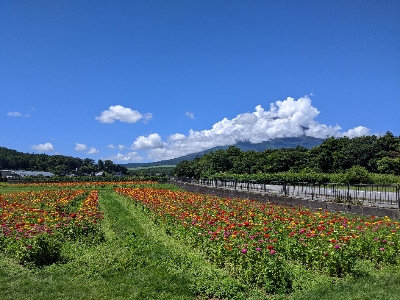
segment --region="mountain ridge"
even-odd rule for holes
[[[325,140],[317,138],[305,136],[300,137],[280,138],[276,138],[272,140],[259,143],[251,143],[248,141],[240,141],[233,145],[221,146],[217,146],[209,149],[194,153],[189,154],[179,157],[171,159],[148,163],[136,163],[118,164],[127,168],[151,167],[160,166],[175,165],[185,160],[189,161],[208,153],[212,151],[220,150],[221,149],[226,150],[231,146],[235,146],[243,151],[251,151],[251,150],[259,152],[269,149],[294,148],[298,146],[302,146],[306,148],[310,149],[321,144]]]

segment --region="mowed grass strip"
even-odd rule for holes
[[[191,297],[198,299],[202,298],[207,299],[211,298],[218,299],[245,299],[249,296],[260,299],[265,297],[260,291],[253,291],[242,285],[224,271],[207,262],[200,253],[165,233],[165,229],[153,223],[141,206],[129,199],[113,193],[109,202],[104,199],[103,203],[109,213],[105,219],[106,237],[111,240],[123,237],[124,243],[131,243],[128,247],[136,247],[134,252],[143,264],[145,260],[148,269],[159,270],[157,280],[172,286],[162,288],[170,291],[190,293]],[[178,299],[176,294],[170,299]],[[122,210],[128,213],[117,213]]]

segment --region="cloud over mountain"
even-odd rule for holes
[[[370,130],[368,128],[361,126],[356,127],[345,132],[340,132],[341,128],[339,125],[334,126],[326,125],[315,121],[316,116],[320,113],[317,109],[311,105],[311,100],[307,95],[297,100],[289,97],[285,100],[271,103],[269,110],[265,110],[261,105],[256,105],[254,113],[243,113],[230,120],[225,118],[213,125],[211,129],[199,131],[190,130],[188,135],[177,133],[170,136],[167,142],[163,143],[158,134],[154,134],[147,137],[139,137],[134,143],[135,149],[149,149],[147,154],[150,159],[157,160],[162,160],[182,156],[190,153],[194,153],[214,147],[234,144],[239,141],[249,141],[253,143],[258,143],[276,138],[295,137],[303,135],[319,138],[326,138],[331,136],[340,137],[344,136],[355,137],[369,134]]]

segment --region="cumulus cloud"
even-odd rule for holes
[[[168,140],[171,141],[179,141],[185,139],[185,135],[184,134],[176,133],[177,134],[173,134],[169,136]]]
[[[125,146],[120,144],[119,146],[118,144],[118,149],[121,150],[122,150],[126,147]]]
[[[77,151],[83,151],[87,149],[87,146],[84,144],[76,143],[76,145],[74,149]]]
[[[192,119],[195,119],[195,117],[193,113],[187,111],[185,114],[187,114],[185,115]]]
[[[115,122],[115,120],[118,120],[122,122],[131,123],[135,123],[142,119],[145,121],[149,120],[153,117],[151,113],[143,114],[135,110],[121,106],[122,105],[116,105],[114,106],[110,106],[108,110],[103,111],[98,117],[95,117],[95,119],[102,123],[106,123],[110,124]]]
[[[352,138],[362,136],[370,135],[370,131],[368,128],[361,126],[357,126],[359,127],[356,127],[347,131],[347,132],[342,133],[340,136],[346,136],[350,138]]]
[[[50,143],[47,143],[43,144],[33,145],[31,148],[34,150],[41,152],[47,152],[54,151],[54,148],[52,144]]]
[[[329,126],[315,121],[316,116],[320,113],[317,109],[311,105],[311,100],[307,95],[297,100],[289,97],[285,100],[271,103],[269,110],[265,110],[261,105],[257,105],[254,112],[241,114],[230,120],[225,118],[213,125],[211,129],[200,131],[196,131],[190,130],[187,136],[177,133],[170,136],[167,143],[163,143],[158,134],[153,134],[154,139],[142,137],[138,138],[131,147],[138,149],[149,149],[147,154],[150,159],[157,160],[163,160],[201,151],[217,146],[221,146],[234,144],[239,141],[249,141],[252,143],[258,143],[276,138],[295,137],[303,135],[319,138],[326,138],[332,136],[338,137],[343,136],[355,137],[369,134],[369,129],[363,126],[359,126],[344,133],[340,132],[341,126]]]
[[[143,158],[136,152],[130,152],[126,154],[117,153],[119,154],[107,158],[113,161],[124,161],[122,162],[134,161],[139,162],[143,160]]]
[[[115,149],[117,147],[112,144],[109,144],[107,147],[111,149]]]
[[[91,147],[88,152],[85,153],[88,154],[95,154],[99,153],[99,150],[95,149],[97,148]]]
[[[131,147],[131,150],[136,150],[153,149],[162,148],[164,147],[164,143],[162,141],[160,136],[156,133],[152,134],[151,133],[148,137],[142,136],[138,137],[133,143]]]

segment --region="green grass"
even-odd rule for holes
[[[101,209],[105,212],[105,218],[102,224],[106,242],[93,246],[75,242],[65,243],[62,250],[64,262],[39,269],[28,269],[17,264],[0,252],[0,299],[175,299],[274,299],[301,300],[310,299],[329,300],[400,299],[400,270],[398,266],[378,270],[365,261],[359,264],[360,276],[355,278],[334,279],[293,266],[293,271],[296,275],[296,284],[299,288],[292,295],[268,296],[261,291],[248,286],[243,286],[238,280],[207,262],[201,253],[166,233],[165,229],[154,224],[148,217],[142,207],[104,187],[100,192]]]
[[[152,166],[136,167],[131,167],[127,169],[130,170],[139,170],[152,169],[159,168],[157,169],[170,168],[174,168],[177,166],[175,165],[161,165],[157,166]]]
[[[307,291],[303,291],[292,295],[291,299],[302,300],[314,299],[329,300],[347,299],[350,300],[396,300],[400,299],[400,271],[398,267],[395,268],[387,269],[383,271],[371,270],[371,272],[363,277],[355,279],[350,278],[346,280],[336,282],[335,284],[328,283],[324,283]]]
[[[21,186],[12,184],[4,183],[0,185],[0,194],[10,193],[19,192],[35,191],[50,190],[56,190],[60,188],[52,187],[37,187]]]

